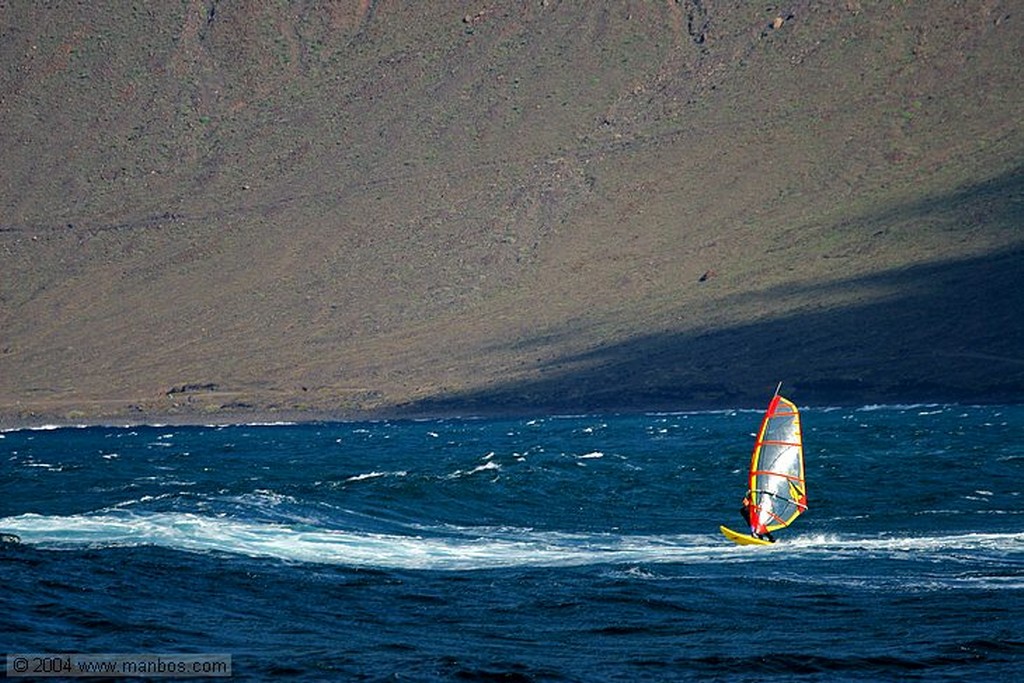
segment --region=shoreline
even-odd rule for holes
[[[746,405],[727,406],[691,405],[680,403],[673,405],[626,406],[616,405],[577,407],[548,405],[496,407],[467,406],[461,410],[452,406],[439,410],[416,410],[401,406],[383,408],[352,410],[310,409],[255,409],[205,413],[201,411],[134,411],[130,414],[117,413],[69,416],[67,411],[31,411],[27,414],[0,409],[0,433],[105,427],[119,428],[172,426],[183,427],[273,426],[324,423],[342,423],[404,421],[508,419],[582,415],[628,415],[761,410],[764,406]],[[886,401],[821,401],[799,402],[803,409],[825,410],[846,408],[956,406],[1021,405],[1021,402],[998,400],[989,401],[917,399],[905,397]]]

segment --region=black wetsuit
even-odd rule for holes
[[[753,530],[750,518],[750,511],[748,506],[744,505],[740,508],[740,513],[750,530],[750,534],[752,537],[768,541],[774,543],[775,540],[771,533],[766,530],[764,534],[760,534]]]

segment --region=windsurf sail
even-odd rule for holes
[[[799,411],[794,403],[780,395],[777,390],[764,415],[753,450],[749,473],[749,519],[752,533],[759,536],[788,526],[801,514],[807,510],[807,501],[802,438]]]

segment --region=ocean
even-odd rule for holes
[[[0,532],[20,534],[23,543],[0,545],[0,644],[6,653],[224,653],[231,656],[231,679],[537,681],[1023,680],[1024,650],[1024,406],[921,405],[802,409],[809,510],[770,547],[733,546],[717,532],[720,524],[743,529],[739,512],[759,411],[740,411],[220,426],[133,426],[10,430],[0,434]]]

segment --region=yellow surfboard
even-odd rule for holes
[[[773,545],[770,541],[765,540],[754,537],[748,534],[743,534],[735,531],[724,526],[720,526],[721,533],[729,540],[739,545]]]

